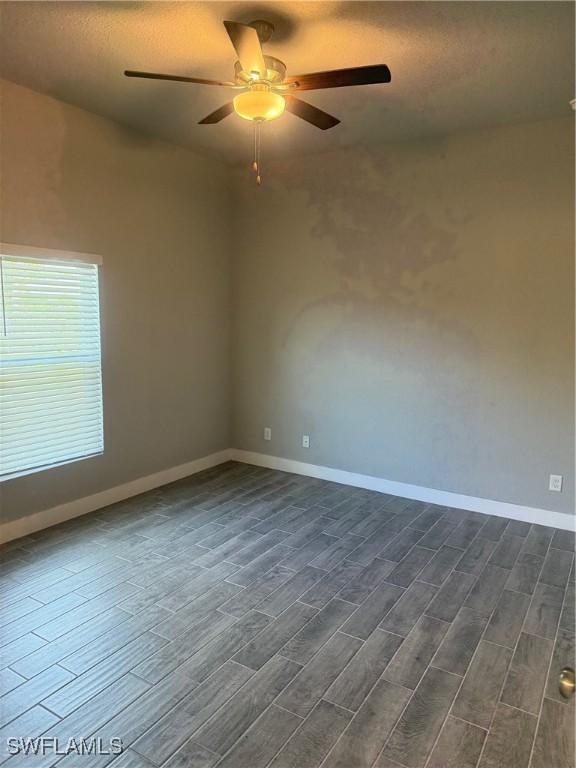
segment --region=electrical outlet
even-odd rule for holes
[[[264,427],[264,432],[263,436],[265,441],[270,441],[272,438],[272,431],[270,427]]]
[[[305,448],[309,448],[310,446],[310,436],[308,435],[303,435],[302,438],[302,447]]]
[[[549,491],[561,492],[562,490],[563,477],[559,475],[552,475],[552,473],[549,477]]]

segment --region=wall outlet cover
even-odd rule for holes
[[[270,427],[264,427],[264,440],[269,441],[272,439],[272,431]]]
[[[562,491],[563,476],[559,475],[552,475],[552,473],[549,477],[549,491],[560,492]]]
[[[308,435],[303,435],[302,438],[302,447],[307,448],[311,447],[310,446],[310,436]]]

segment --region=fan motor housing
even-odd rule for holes
[[[272,84],[279,84],[284,80],[286,73],[286,66],[284,62],[272,56],[264,55],[264,59],[267,69],[266,77],[262,79]],[[238,84],[244,85],[251,82],[253,79],[250,74],[244,71],[239,61],[235,62],[235,79]]]

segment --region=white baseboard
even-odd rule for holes
[[[568,530],[574,530],[576,521],[574,516],[562,513],[417,486],[385,479],[238,449],[227,449],[201,458],[106,490],[87,497],[82,498],[0,525],[0,543],[7,542],[110,505],[231,460],[381,492],[410,499],[468,510],[496,516]]]
[[[343,484],[377,491],[405,498],[487,514],[571,531],[575,530],[576,517],[569,514],[476,497],[388,480],[380,478],[253,452],[233,448],[230,452],[230,459],[259,466],[317,478]]]
[[[7,542],[110,505],[153,489],[231,460],[231,451],[227,449],[129,482],[122,485],[45,510],[0,525],[0,543]]]

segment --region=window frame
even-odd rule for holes
[[[97,269],[98,313],[99,346],[100,354],[100,391],[102,450],[87,455],[75,457],[40,466],[19,470],[8,474],[0,475],[0,483],[35,474],[78,462],[96,458],[103,455],[105,442],[104,437],[104,407],[103,384],[102,335],[100,277],[100,268],[103,264],[102,256],[91,253],[68,251],[28,245],[0,242],[0,256],[42,261],[64,261],[95,265]],[[1,413],[0,415],[0,432],[1,430]],[[0,298],[3,301],[3,292]]]

